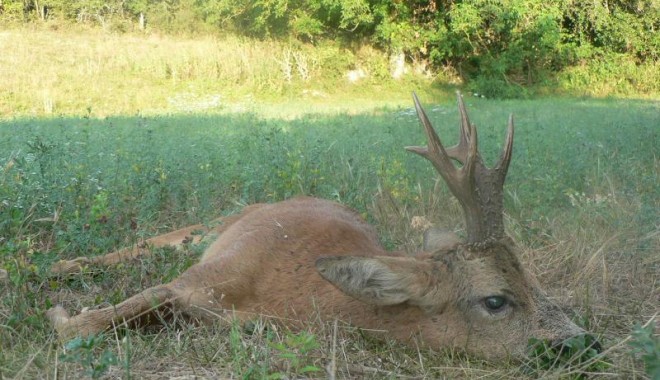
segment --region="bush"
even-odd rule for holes
[[[631,335],[633,339],[628,343],[633,349],[633,353],[636,355],[640,355],[645,367],[647,373],[651,379],[656,379],[660,378],[660,337],[654,334],[655,328],[655,324],[653,321],[644,327],[638,324],[636,324]]]

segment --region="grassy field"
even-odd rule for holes
[[[423,144],[423,135],[411,107],[352,115],[309,115],[292,121],[248,115],[194,115],[139,117],[17,119],[0,123],[0,240],[0,264],[11,275],[0,302],[0,374],[17,378],[78,377],[81,373],[106,375],[126,378],[198,376],[205,377],[326,377],[325,368],[334,357],[339,377],[481,377],[485,378],[569,376],[569,369],[538,370],[512,363],[498,366],[448,354],[401,347],[395,343],[369,340],[351,327],[313,324],[304,332],[290,332],[274,326],[262,332],[264,322],[256,323],[257,334],[236,326],[195,327],[178,321],[162,330],[127,332],[122,336],[108,334],[91,341],[73,341],[65,347],[58,344],[42,312],[57,302],[72,311],[115,303],[145,287],[170,279],[194,261],[202,246],[183,252],[164,250],[136,265],[121,265],[60,280],[47,277],[48,268],[56,259],[105,253],[139,238],[239,210],[244,204],[260,201],[272,202],[303,193],[336,200],[356,208],[377,227],[387,248],[418,249],[422,235],[409,224],[413,216],[425,216],[435,224],[461,230],[461,212],[428,163],[404,151],[401,146]],[[607,350],[599,371],[602,377],[644,378],[644,363],[629,344],[634,323],[645,324],[658,316],[660,254],[658,162],[660,111],[656,101],[556,99],[510,102],[468,99],[473,121],[481,127],[480,141],[487,160],[492,163],[503,138],[507,112],[515,112],[518,127],[514,155],[506,188],[507,230],[520,243],[524,260],[548,291],[580,323],[603,338]],[[453,102],[427,106],[441,136],[456,137],[457,114]]]
[[[167,113],[197,112],[214,113],[254,112],[271,117],[291,117],[311,112],[331,113],[345,111],[356,112],[369,109],[403,105],[413,87],[436,98],[446,93],[429,86],[430,79],[411,75],[400,81],[389,79],[389,62],[386,56],[366,46],[354,52],[338,45],[327,44],[319,48],[295,43],[248,40],[233,36],[217,37],[181,38],[157,35],[116,35],[94,30],[55,31],[44,28],[30,31],[26,28],[0,31],[0,51],[12,53],[0,55],[0,118],[19,116],[56,116],[69,115],[101,117],[112,115],[151,115]],[[355,67],[368,71],[368,77],[356,83],[350,83],[345,75]]]
[[[371,340],[349,325],[312,323],[304,331],[289,331],[264,320],[252,326],[194,326],[178,320],[158,329],[110,333],[88,340],[59,343],[42,313],[57,302],[70,311],[114,304],[144,288],[171,279],[194,262],[204,247],[157,250],[151,258],[132,264],[94,270],[63,279],[48,277],[49,266],[59,259],[101,254],[143,238],[238,211],[247,203],[279,201],[302,193],[335,200],[355,208],[376,227],[386,248],[410,251],[420,248],[422,232],[410,225],[415,215],[461,232],[463,224],[460,208],[427,162],[404,151],[402,146],[425,144],[409,93],[417,89],[441,137],[450,145],[457,137],[458,117],[451,89],[413,77],[397,82],[372,78],[351,86],[336,67],[350,68],[357,61],[376,73],[387,63],[373,51],[363,50],[337,65],[339,47],[316,50],[305,47],[227,38],[176,39],[171,37],[15,30],[0,33],[0,194],[0,267],[10,275],[0,286],[0,378],[72,378],[104,376],[111,378],[327,378],[329,370],[341,378],[572,378],[589,369],[595,378],[647,378],[645,365],[653,362],[633,347],[648,347],[650,354],[659,355],[657,332],[633,327],[657,321],[660,310],[660,185],[658,160],[660,105],[657,100],[564,98],[512,101],[466,98],[472,119],[480,128],[480,146],[488,163],[496,159],[509,112],[515,113],[517,128],[513,159],[505,190],[507,232],[519,243],[524,261],[550,295],[580,324],[601,337],[607,351],[591,365],[546,369],[542,363],[485,363],[456,354],[406,348],[392,342]]]

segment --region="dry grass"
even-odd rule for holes
[[[277,70],[276,61],[261,59],[265,50],[277,55],[281,47],[271,43],[245,44],[236,39],[217,40],[212,38],[189,40],[157,36],[110,35],[90,30],[82,33],[41,31],[5,31],[0,34],[1,50],[14,52],[0,58],[3,73],[0,85],[7,91],[0,110],[4,114],[52,115],[56,114],[81,113],[88,109],[93,115],[151,113],[174,111],[196,106],[194,102],[204,103],[205,98],[210,109],[221,106],[210,101],[214,95],[233,96],[231,85],[240,82],[250,86],[268,82],[269,75]]]
[[[569,378],[580,373],[580,368],[529,373],[517,363],[487,363],[457,354],[404,347],[395,342],[370,339],[362,335],[358,329],[337,321],[322,322],[313,318],[303,334],[314,335],[315,346],[305,350],[297,344],[302,338],[270,319],[263,319],[248,327],[223,324],[208,327],[197,326],[175,318],[166,323],[164,328],[110,332],[93,350],[98,361],[102,350],[109,350],[120,361],[105,373],[104,378],[186,379],[219,378],[263,378],[268,375],[274,378],[400,378],[404,379],[457,378],[501,379],[506,378]],[[613,201],[601,210],[578,208],[565,217],[547,221],[543,228],[554,233],[542,236],[543,242],[533,249],[521,243],[522,258],[530,269],[537,274],[546,291],[578,320],[603,339],[606,349],[604,356],[611,365],[601,373],[593,374],[589,378],[645,378],[642,364],[634,359],[627,344],[633,323],[658,318],[660,290],[657,273],[660,262],[660,234],[657,229],[640,240],[633,231],[605,226],[600,219],[605,215],[625,219],[636,203],[634,199]],[[199,246],[194,252],[165,250],[135,265],[122,265],[104,269],[93,278],[88,272],[58,284],[42,285],[51,298],[71,310],[78,310],[110,295],[117,300],[160,281],[158,273],[168,273],[186,258],[199,253]],[[429,221],[460,229],[460,207],[442,190],[419,194],[424,201],[412,208],[401,205],[386,189],[382,189],[370,211],[386,239],[404,249],[418,249],[421,233],[410,222],[414,216],[441,215]],[[84,374],[80,362],[66,363],[62,361],[63,351],[52,334],[36,338],[28,334],[12,335],[16,346],[32,352],[14,378],[77,378]],[[509,218],[509,229],[520,242],[521,224]],[[26,353],[4,353],[6,361]],[[301,372],[304,366],[316,366],[316,372]],[[644,243],[645,251],[639,250],[640,243]]]
[[[0,51],[12,53],[0,55],[0,117],[73,115],[100,117],[111,115],[155,114],[189,112],[253,112],[269,116],[293,116],[312,111],[319,112],[359,111],[402,104],[400,100],[409,97],[408,92],[401,94],[401,83],[390,83],[386,92],[373,90],[373,82],[369,82],[368,97],[362,84],[351,85],[344,76],[351,67],[364,61],[387,61],[385,56],[371,49],[364,48],[356,54],[331,45],[322,48],[282,42],[247,40],[231,36],[188,39],[154,34],[149,35],[111,34],[96,30],[80,30],[56,31],[45,29],[32,30],[26,29],[0,31]],[[431,90],[428,82],[421,80],[417,86]],[[388,81],[378,78],[383,84]]]
[[[92,353],[92,363],[101,363],[104,350],[118,360],[109,367],[103,378],[187,379],[276,378],[390,379],[472,378],[487,379],[523,378],[561,379],[578,376],[585,367],[531,372],[519,363],[487,363],[458,354],[406,347],[395,342],[365,337],[358,329],[340,322],[312,320],[304,331],[290,331],[271,319],[255,320],[255,326],[232,326],[222,323],[208,327],[195,325],[176,318],[159,327],[108,333],[83,353]],[[602,204],[580,203],[550,219],[535,221],[533,226],[512,217],[507,218],[507,229],[519,243],[523,261],[538,278],[548,294],[581,324],[601,337],[607,351],[599,358],[611,364],[589,378],[646,379],[643,363],[632,355],[629,343],[633,324],[659,320],[660,290],[657,273],[660,266],[660,231],[658,227],[641,236],[633,227],[641,204],[635,196],[614,196]],[[25,325],[15,330],[0,325],[0,337],[16,349],[0,354],[0,373],[6,372],[16,379],[47,378],[79,378],[90,373],[83,359],[65,362],[63,355],[72,353],[58,342],[38,310],[12,310],[11,305],[21,305],[19,298],[36,297],[41,304],[46,300],[62,304],[69,310],[78,311],[90,305],[106,306],[120,301],[144,288],[155,285],[178,273],[204,247],[193,247],[187,251],[160,250],[152,257],[130,265],[120,265],[58,281],[36,277],[17,288],[7,283],[2,290],[5,298],[0,314],[4,320],[14,315],[23,315]],[[383,183],[368,212],[378,227],[384,242],[389,247],[413,251],[421,246],[421,231],[411,221],[419,215],[435,225],[442,225],[461,232],[462,218],[460,207],[443,187],[417,191],[418,202],[411,206],[400,202],[388,186]],[[313,334],[316,345],[302,349],[299,342]],[[530,237],[523,232],[531,228],[539,232]],[[318,371],[302,372],[310,366]]]
[[[570,315],[589,330],[601,337],[605,344],[605,358],[612,364],[608,370],[592,376],[596,378],[646,378],[643,366],[633,358],[629,344],[631,328],[636,323],[645,324],[655,320],[658,327],[660,320],[660,226],[641,236],[635,229],[621,226],[635,226],[634,216],[638,214],[641,202],[633,196],[611,197],[601,204],[577,204],[573,208],[537,227],[546,232],[541,234],[531,241],[520,232],[527,227],[524,222],[508,218],[508,230],[518,242],[524,264],[537,276],[544,290]],[[427,195],[419,194],[424,202],[413,209],[402,207],[386,192],[382,192],[375,202],[373,212],[382,228],[395,234],[394,241],[409,250],[419,249],[421,232],[409,224],[400,223],[401,219],[409,221],[416,215],[437,216],[431,219],[434,224],[452,228],[461,233],[462,217],[460,205],[445,192],[436,189]],[[482,367],[484,363],[466,363],[460,359],[453,362],[453,366],[461,366],[446,374],[448,378],[462,377],[477,378],[507,378],[520,375],[512,369]],[[570,377],[570,370],[542,374],[543,378],[559,378]]]

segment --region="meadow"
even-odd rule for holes
[[[27,91],[40,87],[25,70],[15,72],[12,90],[3,93],[0,126],[0,266],[9,276],[0,286],[0,377],[14,378],[273,378],[426,378],[578,378],[588,371],[591,378],[648,378],[659,352],[657,332],[660,298],[660,271],[659,102],[642,99],[555,98],[500,101],[465,96],[472,121],[479,127],[480,146],[487,162],[494,163],[504,136],[508,113],[514,113],[517,125],[513,159],[505,187],[506,230],[519,243],[523,260],[553,299],[581,325],[598,335],[606,347],[602,357],[569,367],[536,361],[525,363],[486,363],[455,353],[403,347],[394,342],[373,340],[344,324],[313,322],[304,331],[289,331],[265,319],[248,326],[196,326],[177,319],[159,328],[110,332],[93,338],[59,342],[43,313],[56,303],[71,311],[117,303],[142,289],[171,279],[194,262],[204,246],[190,246],[183,250],[159,249],[150,258],[106,268],[92,268],[65,278],[49,277],[49,267],[59,259],[102,254],[150,236],[233,213],[254,202],[273,202],[303,194],[332,199],[354,208],[376,227],[387,249],[419,250],[423,233],[410,222],[417,215],[462,234],[463,222],[460,208],[429,163],[403,150],[404,146],[426,144],[412,106],[410,91],[419,89],[432,122],[447,145],[457,141],[458,114],[451,92],[434,83],[409,81],[383,87],[371,83],[327,93],[328,98],[307,101],[301,94],[318,88],[306,81],[246,98],[257,87],[237,85],[235,99],[242,99],[247,108],[208,107],[178,109],[166,100],[182,88],[200,95],[187,104],[205,104],[206,95],[232,86],[206,88],[203,74],[177,82],[150,78],[114,94],[103,87],[122,89],[122,81],[113,75],[85,76],[80,65],[62,58],[73,70],[50,71],[56,80],[47,92]],[[138,57],[121,51],[97,62],[111,62],[112,57]],[[83,43],[62,39],[75,50]]]
[[[367,46],[354,51],[340,45],[328,44],[318,48],[294,42],[262,41],[233,36],[203,36],[188,38],[156,34],[113,34],[94,29],[74,26],[64,30],[51,30],[46,27],[33,26],[16,29],[0,30],[0,51],[12,53],[0,55],[0,117],[82,115],[101,118],[112,115],[159,115],[165,113],[215,113],[255,112],[270,117],[291,117],[311,112],[356,112],[369,109],[408,104],[410,88],[439,97],[447,94],[427,85],[432,80],[423,76],[407,76],[402,82],[389,79],[389,57]],[[370,75],[356,83],[350,83],[346,77],[347,72],[357,67],[364,68]]]

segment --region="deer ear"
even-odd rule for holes
[[[381,256],[377,257],[336,256],[319,258],[315,263],[319,274],[346,294],[363,302],[381,306],[398,304],[408,301],[416,302],[424,292],[423,284],[429,282],[420,280],[429,271],[422,267],[430,264],[412,258],[392,257]]]
[[[426,252],[433,252],[441,250],[445,250],[447,251],[455,249],[458,245],[462,244],[462,240],[452,231],[441,228],[433,227],[426,230],[423,237],[423,250]]]

